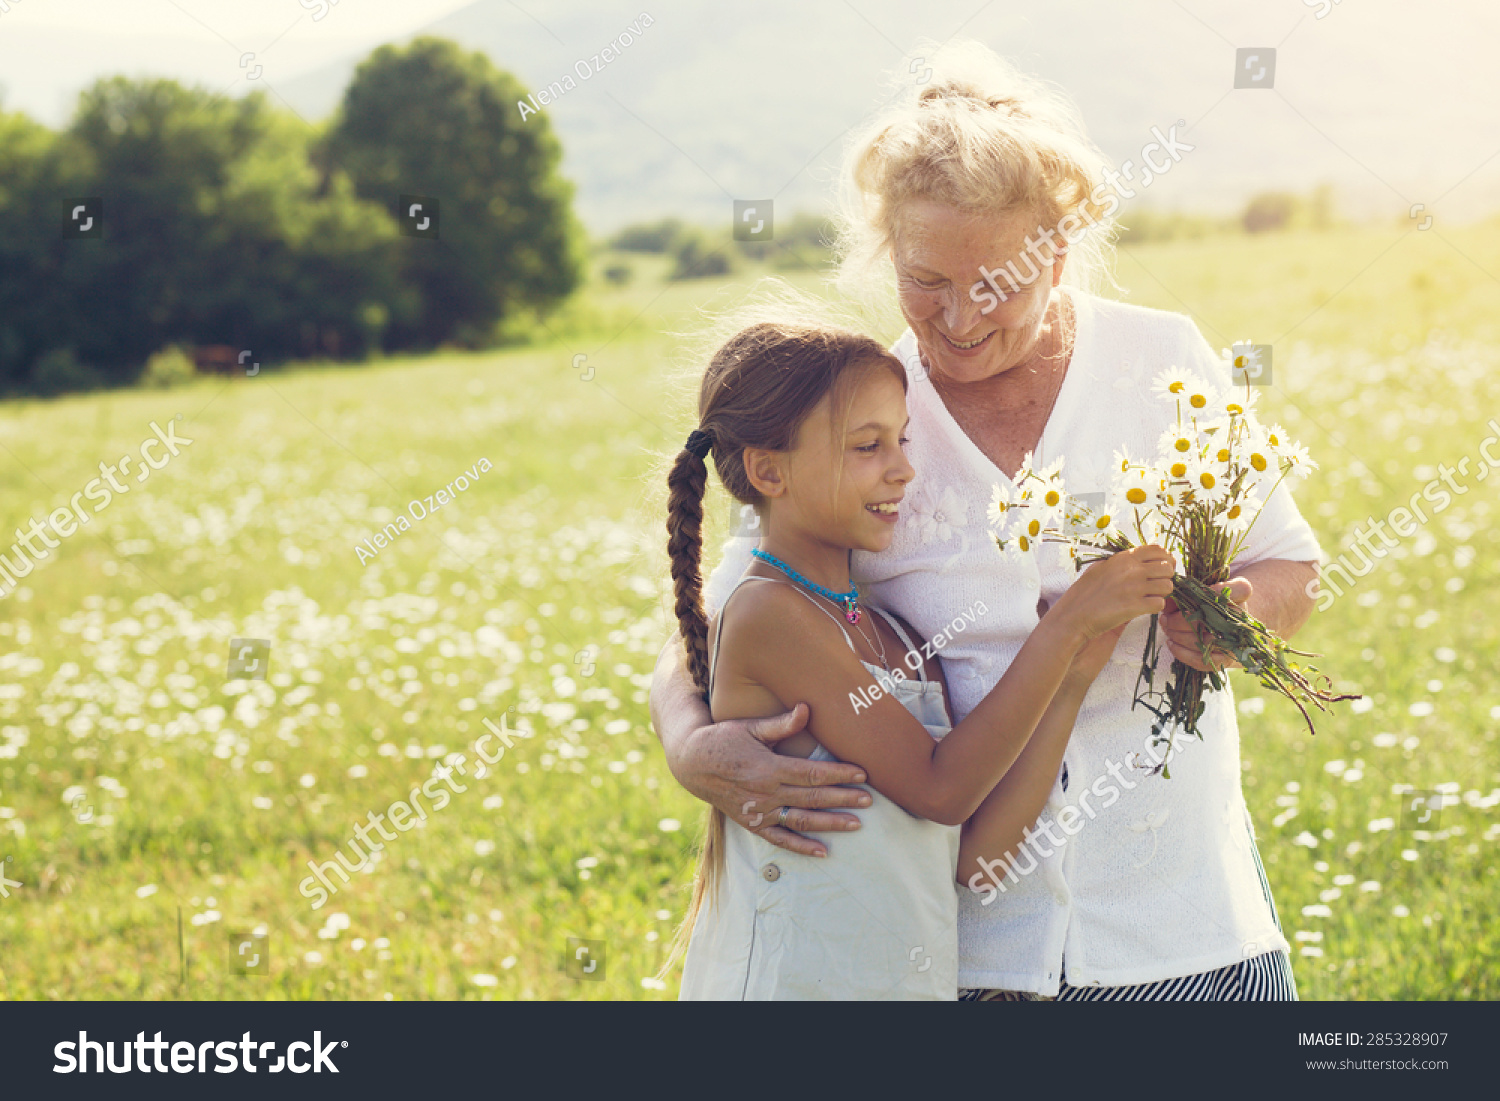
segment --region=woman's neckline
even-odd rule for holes
[[[1092,317],[1090,311],[1080,295],[1071,288],[1059,285],[1058,290],[1064,294],[1073,311],[1074,337],[1062,379],[1033,452],[1033,462],[1039,465],[1048,461],[1048,436],[1058,418],[1059,410],[1064,408],[1079,372],[1076,368],[1087,335],[1091,334]],[[1013,486],[1012,475],[1003,469],[984,453],[953,416],[945,401],[925,371],[918,372],[921,381],[929,387],[945,425],[958,435],[971,456],[992,470],[1009,486]],[[1063,308],[1060,303],[1059,315]]]

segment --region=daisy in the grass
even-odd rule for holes
[[[1175,408],[1177,420],[1160,435],[1154,457],[1138,460],[1117,450],[1109,490],[1090,502],[1069,494],[1062,475],[1063,459],[1035,469],[1028,453],[1010,489],[997,486],[988,513],[998,547],[1010,555],[1036,554],[1044,542],[1057,543],[1080,567],[1131,547],[1157,543],[1174,553],[1182,571],[1175,580],[1173,600],[1188,620],[1203,625],[1208,637],[1201,654],[1211,668],[1213,649],[1228,651],[1266,687],[1292,700],[1312,728],[1307,708],[1357,697],[1332,693],[1329,679],[1292,658],[1314,656],[1294,649],[1213,586],[1224,581],[1267,499],[1287,476],[1306,478],[1317,464],[1279,425],[1264,428],[1254,415],[1254,392],[1246,386],[1221,388],[1183,370],[1171,367],[1156,377],[1152,393]],[[1135,698],[1157,716],[1152,733],[1170,743],[1176,728],[1197,736],[1205,691],[1225,687],[1222,668],[1203,673],[1174,660],[1169,684],[1159,691],[1154,684],[1157,655],[1156,624],[1153,616]]]

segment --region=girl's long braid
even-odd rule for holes
[[[690,673],[700,692],[707,696],[709,672],[707,640],[708,624],[702,605],[702,576],[701,572],[703,504],[707,480],[706,461],[684,448],[677,456],[668,477],[669,495],[667,524],[670,566],[675,592],[675,612],[687,654]]]
[[[668,477],[669,493],[667,528],[669,535],[668,548],[675,593],[675,609],[693,680],[706,699],[709,690],[708,623],[703,609],[701,568],[703,505],[707,479],[706,461],[685,448],[677,456]],[[705,827],[690,904],[657,977],[662,980],[686,950],[699,915],[706,901],[713,899],[723,861],[726,822],[723,813],[712,807],[706,809]]]

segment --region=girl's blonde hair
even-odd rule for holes
[[[713,357],[700,383],[698,429],[711,437],[714,463],[726,491],[743,505],[761,506],[763,499],[750,481],[744,462],[745,448],[785,451],[792,449],[799,426],[826,395],[849,398],[860,381],[875,372],[889,371],[907,388],[907,370],[879,341],[848,329],[799,321],[759,321],[732,336]],[[693,681],[706,699],[709,691],[708,620],[702,604],[702,535],[707,474],[707,459],[684,447],[673,460],[668,477],[667,533],[676,614]],[[709,808],[690,905],[658,976],[665,976],[686,946],[705,900],[713,901],[724,862],[725,817],[720,810]]]
[[[1055,230],[1070,213],[1088,228],[1068,246],[1064,283],[1093,291],[1108,274],[1118,200],[1102,194],[1107,160],[1088,138],[1077,110],[1063,93],[1017,70],[979,42],[967,41],[944,46],[919,46],[913,64],[917,77],[903,67],[892,76],[910,88],[854,136],[845,156],[836,221],[840,289],[861,300],[887,300],[895,281],[889,254],[900,233],[904,211],[914,201],[935,201],[974,216],[1001,216],[1017,211],[1033,211],[1041,229]],[[931,67],[927,81],[914,84],[925,68]]]

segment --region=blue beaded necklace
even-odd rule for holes
[[[837,593],[810,580],[773,556],[763,552],[758,548],[752,548],[751,552],[752,556],[772,566],[809,589],[836,603],[844,605],[846,619],[851,624],[857,624],[862,616],[857,602],[859,594],[851,579],[851,590],[846,593]]]

